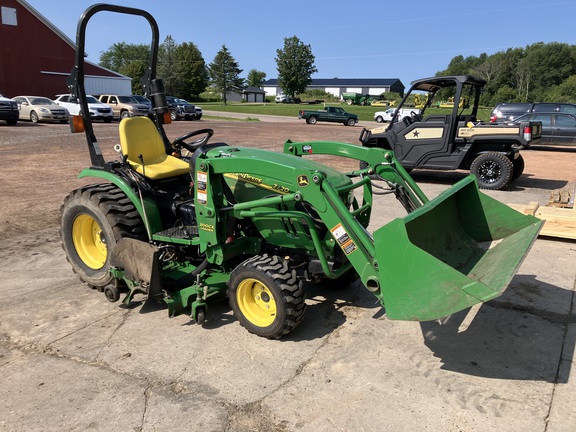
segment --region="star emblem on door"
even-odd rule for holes
[[[418,138],[419,136],[419,132],[418,130],[414,130],[413,133],[413,137]]]

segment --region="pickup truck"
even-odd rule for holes
[[[166,96],[170,111],[172,121],[176,121],[181,119],[190,120],[195,120],[199,119],[202,115],[202,113],[199,113],[195,106],[196,105],[191,104],[185,100],[172,96]]]
[[[5,120],[8,125],[15,125],[19,118],[19,112],[17,102],[14,100],[3,97],[0,93],[0,120]]]
[[[347,112],[343,109],[339,107],[326,107],[325,109],[316,111],[308,110],[300,110],[298,117],[300,119],[305,119],[307,124],[315,124],[319,121],[341,123],[347,126],[354,126],[358,121],[358,116]]]
[[[399,110],[399,111],[395,108],[390,108],[385,111],[379,111],[374,113],[374,120],[379,123],[384,123],[392,121],[397,111],[398,111],[398,119],[401,121],[406,117],[409,117],[415,114],[420,114],[420,109],[412,108],[403,108]]]
[[[129,95],[118,95],[104,94],[98,96],[98,100],[103,103],[108,105],[112,108],[114,117],[116,119],[123,119],[128,117],[143,116],[149,116],[151,112],[150,106],[140,103],[133,97]]]

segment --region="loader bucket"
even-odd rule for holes
[[[390,319],[427,321],[441,318],[479,303],[493,299],[501,295],[514,275],[538,234],[542,221],[534,217],[522,214],[480,192],[473,176],[469,176],[402,219],[397,219],[374,232],[374,237],[382,302]]]

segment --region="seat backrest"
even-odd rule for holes
[[[147,117],[142,116],[123,119],[120,123],[119,130],[120,138],[120,142],[123,154],[127,156],[128,163],[139,165],[141,163],[139,156],[140,154],[146,165],[161,163],[167,158],[163,141],[153,122]]]

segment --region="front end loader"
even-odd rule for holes
[[[69,81],[71,91],[85,104],[83,47],[86,24],[96,12],[107,11],[143,16],[150,23],[153,33],[149,68],[140,83],[152,102],[155,121],[145,117],[126,118],[119,123],[118,160],[105,161],[94,134],[89,115],[71,120],[73,130],[84,129],[92,164],[79,175],[98,179],[96,183],[70,192],[61,209],[61,236],[67,259],[78,276],[91,287],[104,292],[107,300],[131,303],[135,295],[166,304],[170,316],[186,312],[198,323],[204,322],[210,303],[227,297],[236,318],[249,332],[275,340],[289,333],[302,321],[306,307],[305,286],[332,279],[335,287],[358,279],[379,301],[390,319],[434,320],[499,296],[504,291],[539,232],[541,220],[519,213],[480,192],[472,175],[430,201],[390,151],[337,142],[286,142],[282,153],[240,147],[211,141],[212,129],[197,130],[170,142],[163,127],[170,119],[163,86],[155,71],[158,42],[157,24],[149,14],[138,9],[99,4],[87,9],[78,23],[76,64]],[[369,224],[374,207],[373,177],[382,180],[406,210],[408,215],[379,228]],[[362,169],[344,173],[309,158],[318,154],[341,156],[365,162]]]

